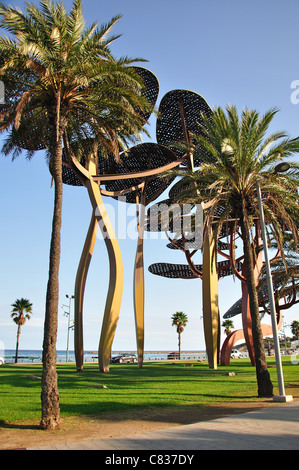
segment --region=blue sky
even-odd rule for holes
[[[151,70],[159,79],[160,89],[157,105],[168,91],[175,89],[188,89],[202,95],[211,107],[233,103],[240,111],[245,106],[256,109],[262,113],[272,107],[277,107],[281,110],[274,120],[271,131],[286,130],[293,138],[299,134],[299,104],[292,103],[291,96],[297,98],[296,89],[291,88],[292,81],[299,80],[299,35],[298,28],[299,4],[297,0],[253,0],[249,2],[233,0],[204,2],[200,0],[153,0],[147,3],[136,0],[123,0],[97,1],[83,0],[86,25],[96,21],[101,25],[117,14],[124,15],[113,32],[123,34],[111,48],[115,56],[141,57],[148,60],[148,64],[140,64]],[[50,176],[43,153],[39,152],[30,162],[21,157],[13,162],[1,154],[0,161],[1,214],[0,273],[0,339],[6,349],[15,348],[16,326],[10,318],[11,305],[17,298],[26,297],[33,303],[33,317],[22,329],[20,345],[21,349],[42,349],[43,325],[53,201]],[[177,350],[177,336],[170,319],[172,313],[183,310],[190,320],[182,336],[182,349],[205,350],[202,321],[201,280],[170,280],[154,276],[147,271],[147,267],[154,262],[185,263],[183,254],[167,249],[165,240],[145,240],[146,292],[145,319],[145,350]],[[60,275],[60,305],[68,303],[65,294],[73,294],[76,271],[92,210],[85,189],[64,186],[64,191],[61,264]],[[85,295],[84,344],[86,350],[97,350],[107,289],[108,260],[103,240],[98,239],[89,272]],[[122,239],[120,243],[126,275],[122,307],[113,350],[132,350],[136,348],[134,325],[132,285],[136,240]],[[241,295],[240,282],[230,277],[219,282],[219,299],[221,316]],[[60,308],[57,349],[66,349],[67,320]],[[289,324],[298,317],[298,306],[285,313],[285,323]],[[155,119],[150,119],[151,140],[155,142]],[[235,328],[241,328],[241,316],[233,318]],[[10,5],[24,7],[24,1],[11,0]],[[128,221],[133,221],[132,211],[128,211]],[[69,8],[73,2],[65,0],[64,5]],[[107,203],[115,210],[114,202],[109,199]]]

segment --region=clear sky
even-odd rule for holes
[[[286,130],[293,138],[299,134],[299,106],[295,89],[290,88],[293,81],[299,80],[299,32],[298,28],[299,4],[297,0],[253,0],[249,2],[238,0],[212,0],[208,2],[197,0],[152,0],[148,3],[137,0],[119,0],[101,1],[83,0],[86,25],[93,22],[105,23],[116,14],[124,15],[113,32],[123,34],[111,48],[115,56],[141,57],[148,60],[148,64],[139,64],[151,70],[159,79],[160,89],[157,105],[168,91],[176,89],[188,89],[202,95],[211,106],[224,106],[228,103],[236,105],[240,111],[245,107],[256,109],[262,113],[272,107],[277,107],[281,110],[274,120],[271,131]],[[0,159],[1,216],[0,249],[0,341],[7,350],[15,347],[17,327],[10,317],[11,305],[17,298],[26,297],[33,303],[33,318],[22,328],[20,349],[42,349],[46,288],[48,276],[48,262],[53,204],[53,193],[50,176],[43,153],[39,151],[30,162],[21,157],[13,162],[2,155]],[[145,308],[145,350],[177,350],[177,334],[169,319],[175,311],[184,311],[190,319],[182,337],[182,349],[203,350],[205,346],[203,337],[201,280],[170,280],[152,275],[146,269],[154,262],[186,263],[183,254],[168,249],[164,240],[145,240],[146,303]],[[85,189],[65,186],[64,191],[61,264],[60,275],[60,305],[68,304],[65,294],[73,294],[76,271],[91,215],[91,206]],[[97,350],[107,290],[108,260],[103,240],[98,238],[87,281],[84,309],[84,345],[86,350]],[[133,267],[137,240],[126,237],[120,241],[126,275],[122,306],[113,350],[136,350],[133,305]],[[230,277],[219,282],[220,316],[241,296],[240,282]],[[57,349],[66,349],[67,321],[60,307]],[[298,306],[285,313],[285,323],[289,324],[298,317]],[[133,211],[127,205],[122,207],[129,223],[134,223]],[[155,142],[155,119],[150,120],[151,141]],[[233,318],[235,328],[241,328],[241,315]],[[9,4],[23,8],[24,2],[20,0],[11,0]],[[115,202],[107,199],[111,214],[115,213]],[[63,3],[68,9],[72,3],[68,0]]]

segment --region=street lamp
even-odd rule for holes
[[[279,389],[279,395],[273,397],[273,401],[286,402],[293,401],[293,396],[285,394],[284,378],[283,375],[281,357],[277,326],[275,304],[273,286],[268,249],[263,207],[262,204],[261,190],[259,182],[257,182],[257,192],[262,236],[263,242],[263,247],[264,253],[268,291],[268,295],[270,306],[273,335],[275,353],[275,357],[278,381]],[[288,170],[291,166],[287,163],[281,163],[275,167],[274,174],[280,173]]]
[[[69,360],[69,333],[71,328],[73,328],[73,326],[70,326],[71,307],[71,300],[74,299],[74,295],[70,295],[66,294],[66,298],[70,299],[69,300],[69,304],[68,309],[69,309],[68,316],[68,324],[67,341],[67,345],[66,358],[66,362],[70,361]]]

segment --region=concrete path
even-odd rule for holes
[[[206,450],[299,450],[299,402],[292,402],[281,405],[237,415],[189,425],[184,425],[169,429],[123,437],[79,442],[41,447],[30,448],[26,450],[107,450],[111,451],[126,450],[130,451],[153,450],[157,451]]]

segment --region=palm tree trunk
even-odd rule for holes
[[[244,262],[249,298],[250,310],[252,321],[252,331],[256,365],[256,372],[258,388],[258,397],[273,397],[273,387],[267,367],[261,324],[260,320],[258,300],[254,274],[254,264],[253,253],[251,244],[247,210],[245,206],[245,200],[243,200],[243,212],[240,218],[241,234],[242,234],[244,253]]]
[[[178,338],[179,354],[179,360],[181,360],[181,334],[182,333],[178,332]]]
[[[58,320],[59,286],[59,280],[61,225],[62,221],[62,199],[63,193],[62,170],[62,132],[57,134],[52,154],[52,172],[55,186],[54,209],[52,224],[52,232],[50,249],[49,270],[49,275],[47,288],[45,321],[44,325],[43,360],[42,390],[41,394],[42,408],[42,417],[40,425],[42,429],[55,429],[59,424],[60,420],[59,397],[57,381],[56,364],[56,347]]]
[[[18,355],[19,345],[19,341],[21,329],[21,324],[18,324],[17,335],[16,347],[15,358],[15,363],[19,362],[18,361]]]

